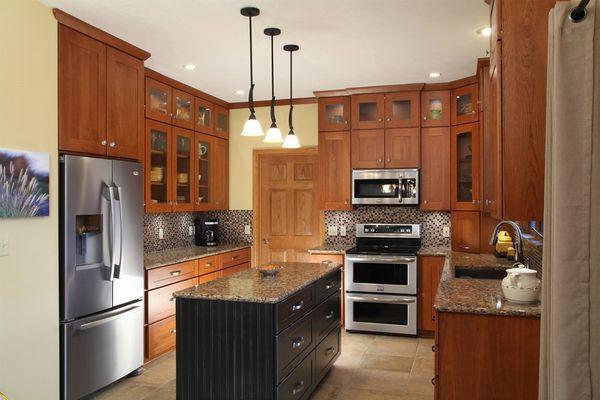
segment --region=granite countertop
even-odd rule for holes
[[[417,255],[424,256],[447,256],[451,253],[451,249],[447,247],[437,247],[431,246],[429,247],[422,247],[417,251]]]
[[[540,302],[533,305],[521,305],[508,302],[503,296],[501,286],[501,281],[496,279],[459,279],[454,277],[455,266],[474,268],[492,267],[502,269],[510,268],[514,262],[499,258],[489,254],[474,254],[450,251],[447,255],[444,268],[434,304],[434,308],[439,312],[449,312],[528,317],[541,317],[541,307]]]
[[[214,246],[209,246],[205,247],[201,246],[189,246],[181,247],[154,252],[144,254],[144,266],[146,270],[186,261],[205,257],[250,247],[250,244],[238,244],[226,244]]]
[[[323,244],[323,245],[312,248],[308,250],[308,254],[339,254],[344,255],[347,251],[354,246],[348,245],[333,245]]]
[[[275,277],[265,277],[258,270],[253,268],[174,293],[173,296],[177,298],[217,300],[262,303],[277,303],[313,283],[319,279],[340,269],[342,265],[336,264],[310,263],[280,263],[284,267]]]

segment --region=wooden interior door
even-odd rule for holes
[[[319,215],[316,200],[317,154],[316,149],[308,149],[300,152],[276,150],[255,153],[255,177],[254,182],[255,200],[255,226],[259,227],[255,240],[258,265],[272,261],[309,261],[310,257],[307,250],[319,244]]]
[[[385,138],[383,129],[373,129],[369,130],[353,130],[351,134],[351,164],[353,169],[370,168],[384,168],[384,151],[385,146],[384,142]]]
[[[393,128],[391,129],[385,129],[385,168],[419,168],[420,164],[420,141],[419,128]]]

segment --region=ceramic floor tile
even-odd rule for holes
[[[377,390],[361,389],[351,388],[347,388],[342,391],[335,400],[403,400],[407,399],[400,394],[396,392],[389,392]]]
[[[361,389],[376,390],[388,392],[399,392],[405,390],[409,374],[405,372],[380,370],[376,369],[360,369],[359,372],[355,373],[352,378],[347,384],[347,387]]]
[[[321,383],[315,390],[309,399],[312,400],[333,400],[337,398],[342,389],[342,386],[336,385],[332,385],[324,383]]]
[[[417,340],[411,338],[387,336],[378,336],[373,342],[372,346],[368,348],[368,352],[376,354],[383,354],[400,356],[411,357],[415,357],[417,349]]]
[[[126,378],[93,395],[89,397],[89,399],[102,400],[122,400],[143,399],[148,397],[158,390],[158,388],[154,386],[140,384],[129,382]]]
[[[364,357],[361,363],[361,368],[405,372],[410,374],[415,358],[399,356],[392,356],[380,354],[372,354],[367,352]]]

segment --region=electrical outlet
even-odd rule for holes
[[[450,227],[448,226],[444,226],[443,229],[443,237],[447,237],[446,238],[450,237]]]
[[[163,228],[159,228],[158,233],[159,238],[160,240],[164,239],[164,232]]]
[[[3,236],[1,237],[0,238],[0,256],[8,256],[9,254],[9,240],[8,236]]]
[[[188,228],[188,234],[189,236],[193,236],[194,234],[194,226],[192,225],[191,224]]]
[[[251,233],[251,226],[249,225],[244,225],[244,232],[246,235],[250,235]]]
[[[340,225],[339,228],[340,236],[346,236],[347,234],[346,230],[346,226],[344,225]]]
[[[338,234],[338,227],[334,225],[330,226],[328,226],[327,235],[330,236],[337,236]]]

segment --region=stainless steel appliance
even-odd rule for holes
[[[353,170],[352,175],[352,185],[353,193],[352,204],[363,205],[419,205],[419,173],[418,169],[385,169],[383,170]]]
[[[420,224],[356,224],[357,246],[347,251],[345,262],[346,317],[345,326],[348,331],[365,331],[413,335],[417,335],[417,265],[416,252],[421,246]]]
[[[199,218],[195,220],[195,244],[198,246],[216,246],[218,243],[218,220],[204,220]]]
[[[143,256],[143,168],[140,163],[67,155],[60,155],[60,296],[61,399],[79,399],[139,369],[143,364],[143,335],[144,313],[143,301],[144,279]]]

